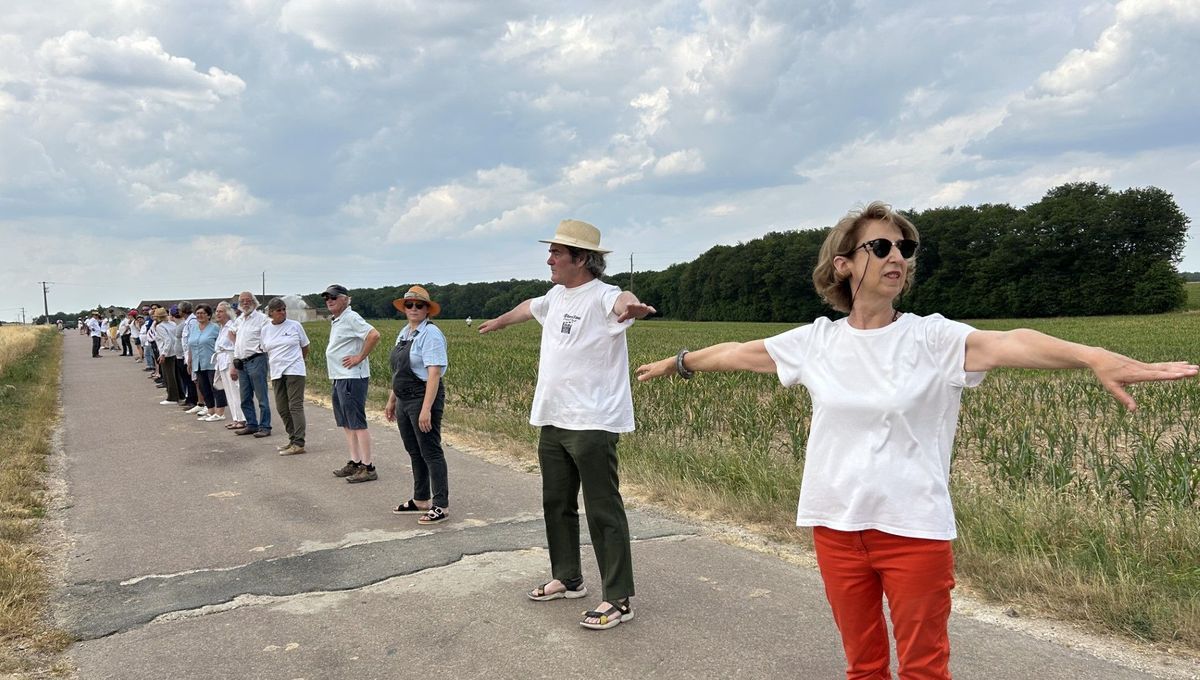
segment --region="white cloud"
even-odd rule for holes
[[[211,172],[193,170],[176,179],[169,179],[162,176],[163,167],[151,167],[140,173],[144,181],[133,181],[129,188],[131,196],[137,203],[137,210],[178,219],[212,219],[253,215],[264,207],[264,202],[254,197],[244,185],[237,181],[224,179]]]
[[[663,176],[682,174],[695,174],[705,171],[705,164],[701,152],[697,149],[687,149],[671,153],[657,160],[654,170],[656,175]]]
[[[1200,141],[1200,128],[1194,124],[1195,111],[1200,110],[1200,72],[1190,65],[1200,62],[1200,44],[1193,37],[1200,33],[1200,3],[1176,0],[1124,0],[1117,5],[1113,20],[1088,49],[1072,49],[1010,105],[1005,122],[977,148],[993,154],[1009,148],[1044,154],[1070,149],[1132,148]]]
[[[38,59],[47,73],[60,79],[59,86],[67,90],[75,80],[92,83],[108,91],[120,91],[133,94],[140,99],[150,96],[162,103],[168,102],[187,107],[210,108],[222,100],[240,95],[247,85],[240,77],[211,66],[206,73],[198,71],[195,63],[188,59],[168,54],[158,39],[151,36],[121,36],[113,40],[95,37],[85,31],[73,30],[43,43],[37,52]]]

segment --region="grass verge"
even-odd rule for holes
[[[44,512],[44,477],[59,412],[58,391],[62,347],[58,333],[46,331],[37,333],[35,342],[28,343],[23,354],[11,353],[0,371],[0,454],[0,673],[28,677],[50,677],[66,674],[69,668],[58,656],[71,640],[67,634],[50,626],[46,613],[48,588],[42,551],[35,540]]]

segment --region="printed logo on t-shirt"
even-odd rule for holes
[[[582,318],[579,316],[568,314],[563,314],[563,320],[560,332],[564,334],[570,334],[573,325]]]

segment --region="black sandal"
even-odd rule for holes
[[[417,506],[414,499],[410,499],[394,508],[392,512],[395,514],[399,514],[421,512],[425,512],[428,510]]]
[[[433,505],[428,511],[417,520],[418,524],[427,525],[439,523],[448,519],[448,512],[442,508]]]
[[[614,604],[610,603],[608,607],[602,611],[589,610],[584,612],[580,623],[583,627],[596,630],[602,630],[612,628],[625,621],[631,620],[634,615],[627,599],[623,602],[619,601]],[[591,623],[586,620],[590,618],[598,619],[600,623]]]

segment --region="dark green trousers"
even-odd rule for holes
[[[306,376],[298,375],[284,375],[273,381],[274,392],[276,409],[285,426],[286,431],[289,437],[289,443],[304,447],[306,432],[306,419],[304,411],[304,401]]]
[[[629,528],[619,488],[617,448],[619,434],[598,430],[577,431],[544,425],[541,430],[538,451],[542,475],[544,514],[553,578],[563,581],[581,578],[578,492],[582,488],[588,527],[603,584],[605,601],[613,602],[634,595],[634,586]]]

